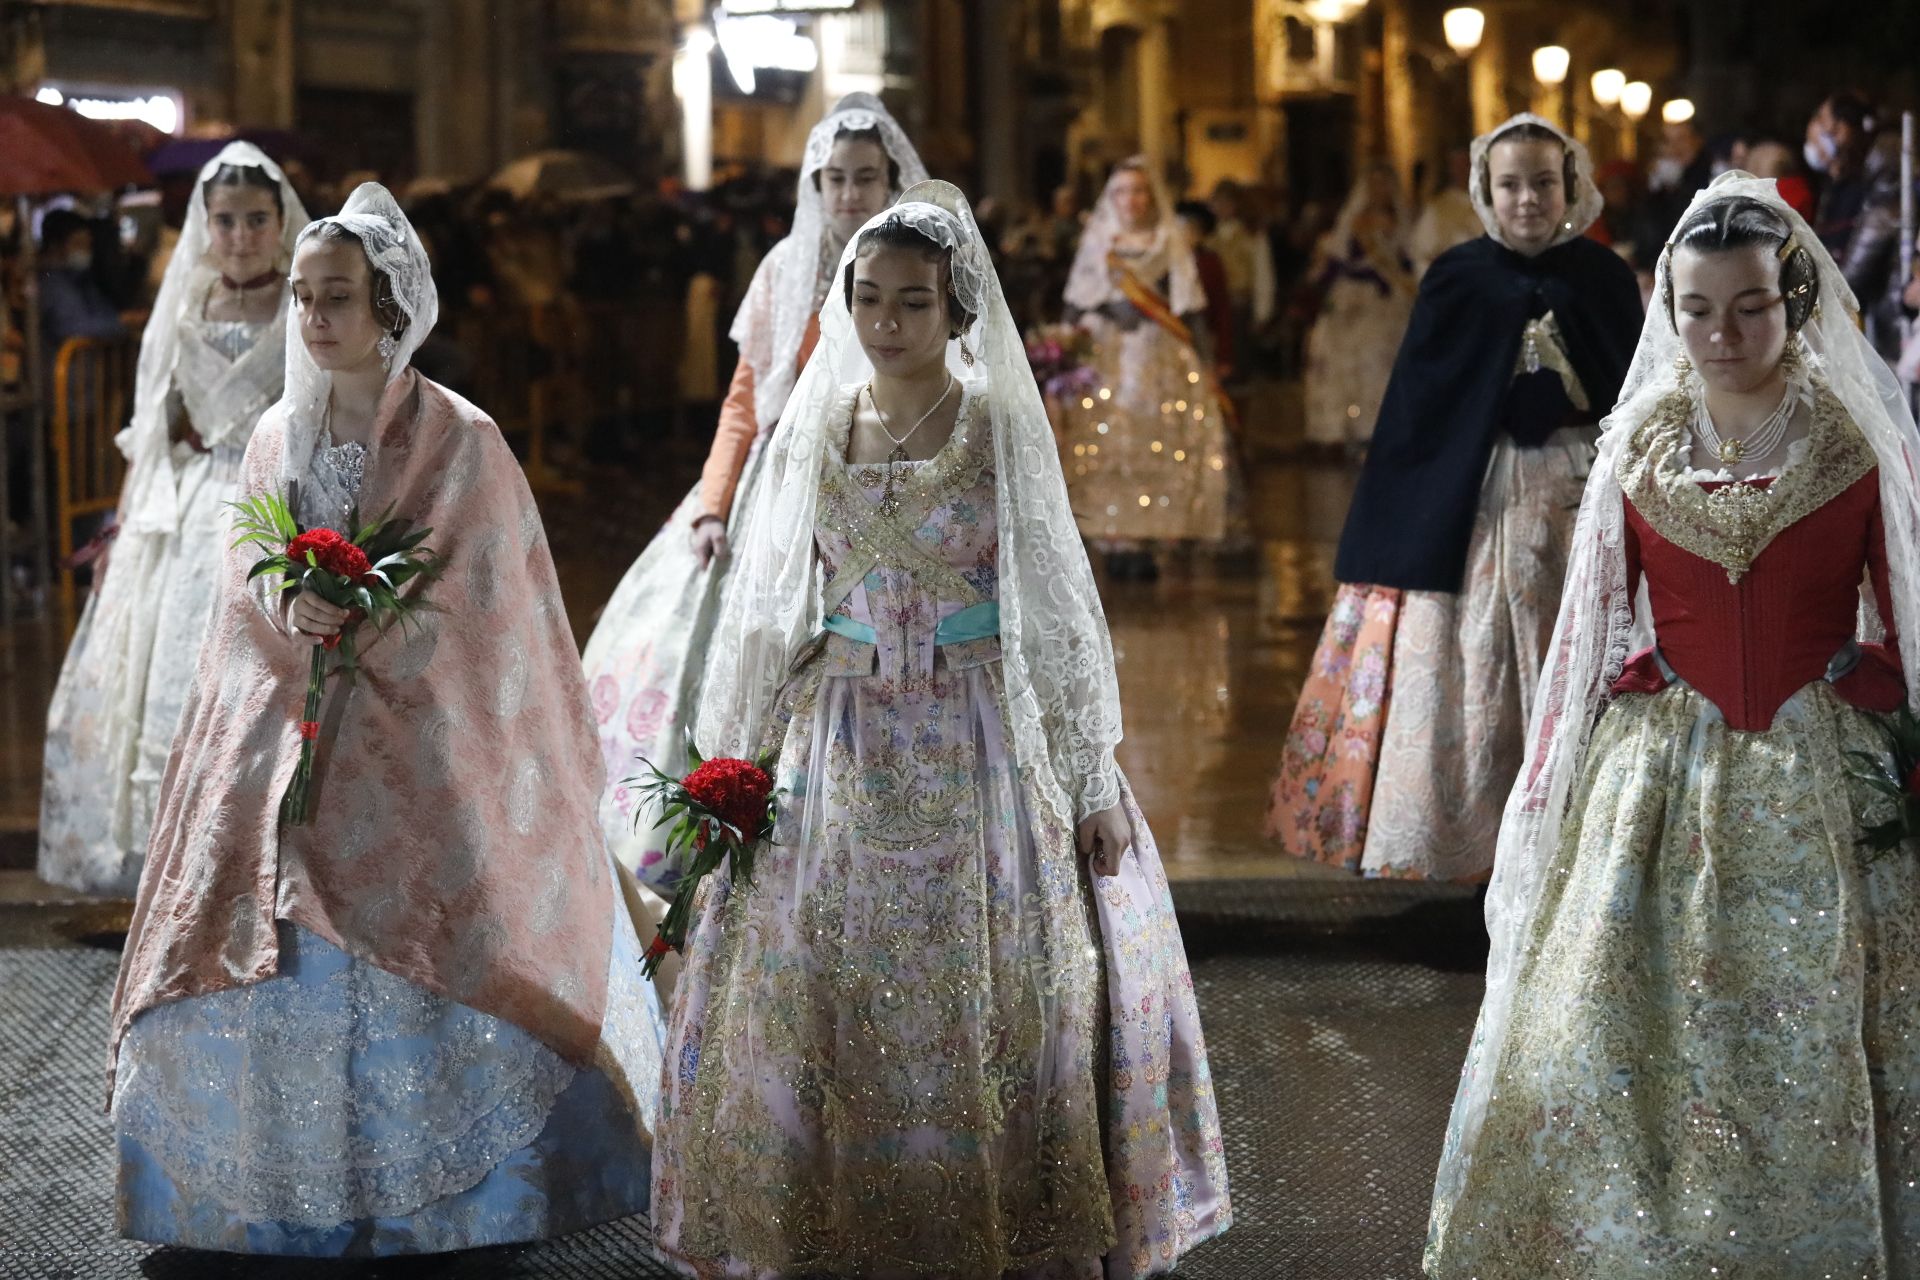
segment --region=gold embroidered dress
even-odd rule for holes
[[[1037,820],[1012,753],[997,623],[998,543],[993,449],[984,397],[969,393],[951,441],[929,462],[848,465],[843,459],[854,400],[846,391],[825,441],[816,536],[827,626],[781,692],[774,729],[781,810],[774,844],[759,852],[752,887],[715,880],[695,920],[673,1013],[666,1098],[655,1160],[655,1215],[662,1250],[700,1276],[1134,1277],[1168,1269],[1188,1246],[1224,1228],[1229,1216],[1212,1088],[1165,880],[1144,821],[1127,800],[1138,837],[1124,874],[1090,888],[1068,829]],[[1109,988],[1137,1014],[1109,1033]]]
[[[1461,1091],[1485,1097],[1479,1132],[1467,1134],[1457,1108],[1434,1210],[1425,1267],[1432,1277],[1691,1280],[1695,1277],[1903,1279],[1920,1268],[1920,879],[1911,847],[1874,859],[1857,845],[1864,824],[1885,820],[1888,803],[1849,777],[1846,752],[1884,753],[1886,742],[1871,716],[1905,704],[1877,457],[1841,402],[1818,380],[1808,393],[1809,434],[1774,479],[1738,483],[1688,470],[1690,397],[1669,393],[1624,443],[1617,464],[1628,594],[1644,579],[1657,639],[1614,678],[1518,950],[1509,1026],[1499,1051],[1482,1065],[1478,1036]],[[1884,646],[1855,631],[1862,581],[1888,632]]]

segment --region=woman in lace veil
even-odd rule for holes
[[[1696,196],[1658,261],[1653,304],[1581,505],[1565,593],[1532,719],[1526,763],[1508,804],[1486,909],[1492,941],[1486,995],[1456,1098],[1435,1192],[1425,1267],[1433,1277],[1910,1276],[1920,1249],[1920,1148],[1906,1110],[1920,1083],[1920,875],[1910,840],[1876,855],[1865,833],[1896,817],[1894,801],[1858,777],[1888,750],[1879,716],[1912,706],[1920,673],[1920,484],[1914,422],[1896,384],[1858,329],[1853,298],[1829,254],[1769,181],[1730,172]]]
[[[1359,456],[1371,435],[1413,304],[1415,281],[1408,253],[1411,222],[1407,199],[1390,164],[1369,165],[1316,252],[1312,273],[1320,290],[1321,306],[1307,337],[1305,381],[1306,439]]]
[[[623,577],[586,646],[583,655],[610,783],[599,805],[603,829],[620,862],[650,884],[670,892],[679,869],[663,860],[666,830],[649,820],[627,779],[639,774],[642,757],[672,772],[683,762],[686,734],[698,699],[700,667],[730,560],[726,549],[761,475],[760,453],[818,336],[817,316],[846,241],[867,219],[886,207],[906,185],[926,179],[924,166],[899,126],[872,95],[857,92],[844,98],[811,130],[803,159],[792,232],[772,249],[756,273],[731,330],[741,354],[701,480]]]
[[[640,975],[638,937],[594,814],[603,777],[585,691],[540,519],[515,457],[485,414],[408,366],[437,317],[437,297],[422,244],[385,188],[369,183],[299,237],[284,395],[256,429],[238,481],[243,498],[285,492],[305,526],[349,532],[348,512],[389,513],[428,528],[439,563],[413,627],[358,635],[357,669],[331,678],[311,730],[300,723],[311,648],[340,630],[345,613],[303,592],[286,604],[248,583],[252,547],[231,549],[219,570],[219,596],[167,773],[114,999],[112,1092],[122,1230],[132,1238],[203,1249],[313,1257],[429,1252],[542,1238],[645,1209],[663,1024],[653,990]],[[305,736],[317,738],[310,822],[286,826],[278,810]]]
[[[1340,584],[1295,709],[1270,797],[1266,829],[1286,852],[1375,876],[1478,882],[1487,877],[1504,803],[1524,753],[1525,727],[1560,594],[1576,505],[1594,454],[1597,422],[1618,391],[1642,317],[1635,277],[1614,254],[1581,234],[1601,208],[1585,148],[1538,117],[1522,115],[1478,138],[1472,149],[1473,197],[1488,233],[1439,255],[1423,277],[1340,541],[1334,572]]]
[[[659,1247],[697,1274],[1132,1277],[1163,1271],[1230,1220],[1212,1085],[1170,895],[1149,831],[1113,761],[1121,726],[1111,650],[1043,407],[979,229],[958,190],[936,182],[912,189],[850,242],[821,316],[821,338],[776,430],[717,624],[698,721],[706,752],[773,756],[781,792],[775,842],[761,850],[751,885],[717,879],[696,910],[669,1036],[675,1062],[655,1161]]]
[[[257,420],[281,394],[287,307],[286,275],[295,238],[308,221],[299,198],[276,165],[251,144],[236,141],[204,166],[193,188],[183,229],[142,337],[132,419],[116,441],[129,460],[111,561],[96,560],[94,588],[66,657],[49,712],[40,830],[39,873],[47,880],[77,888],[128,894],[137,882],[158,789],[213,602],[240,463]]]
[[[1060,439],[1063,465],[1080,529],[1106,555],[1108,571],[1117,577],[1152,578],[1158,574],[1156,549],[1218,543],[1226,536],[1231,453],[1227,432],[1231,410],[1210,366],[1197,354],[1189,324],[1205,312],[1206,300],[1193,255],[1175,217],[1174,206],[1144,157],[1116,165],[1084,232],[1065,290],[1066,318],[1091,335],[1097,385],[1078,401],[1063,404]]]

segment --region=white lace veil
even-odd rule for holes
[[[1133,170],[1145,175],[1155,200],[1157,223],[1151,249],[1133,268],[1145,283],[1156,288],[1161,275],[1168,277],[1168,300],[1175,315],[1185,316],[1204,311],[1206,302],[1193,255],[1182,239],[1170,195],[1146,158],[1137,156],[1116,165],[1084,230],[1063,297],[1069,305],[1084,311],[1127,300],[1113,280],[1107,257],[1125,228],[1112,200],[1113,188],[1121,172]]]
[[[1571,797],[1583,772],[1589,738],[1633,645],[1634,605],[1625,563],[1623,495],[1616,473],[1626,441],[1679,381],[1674,361],[1683,351],[1658,286],[1619,400],[1604,422],[1600,449],[1580,507],[1561,607],[1532,714],[1525,765],[1506,806],[1485,910],[1491,943],[1485,998],[1466,1062],[1436,1183],[1432,1231],[1443,1231],[1474,1159],[1489,1096],[1514,1017],[1513,996],[1524,951],[1535,926],[1544,875],[1562,837]],[[1733,171],[1696,195],[1686,214],[1741,196],[1765,203],[1790,226],[1794,244],[1812,254],[1819,270],[1818,308],[1798,334],[1804,361],[1831,388],[1876,453],[1893,603],[1910,702],[1920,696],[1920,455],[1914,423],[1899,386],[1858,328],[1853,296],[1837,266],[1804,220],[1779,198],[1774,181]],[[1659,256],[1656,280],[1670,279],[1670,245]]]
[[[1549,247],[1557,246],[1583,234],[1600,215],[1606,203],[1594,179],[1594,167],[1587,147],[1542,116],[1521,112],[1472,141],[1470,152],[1469,196],[1489,237],[1511,249],[1501,234],[1491,201],[1488,177],[1488,159],[1491,146],[1516,127],[1531,125],[1547,130],[1560,139],[1567,149],[1574,165],[1574,181],[1566,193],[1568,208]]]
[[[388,383],[405,372],[411,357],[431,331],[438,317],[438,303],[429,260],[420,238],[389,191],[377,182],[367,182],[354,189],[339,214],[311,223],[299,236],[296,248],[332,224],[356,235],[372,269],[387,276],[393,298],[407,320],[388,366]],[[297,323],[289,323],[287,335],[286,384],[283,396],[275,410],[285,417],[280,479],[283,486],[303,477],[322,430],[325,410],[330,396],[332,375],[319,369],[306,348]]]
[[[1404,250],[1410,236],[1412,223],[1410,201],[1390,166],[1382,164],[1369,167],[1354,184],[1333,225],[1326,234],[1326,244],[1333,254],[1344,257],[1352,237],[1355,224],[1370,204],[1372,172],[1386,172],[1394,180],[1395,224],[1393,247]]]
[[[205,186],[223,166],[260,168],[278,184],[282,214],[281,249],[275,269],[285,272],[297,239],[308,220],[305,208],[281,169],[253,144],[233,141],[201,169],[190,196],[186,217],[143,336],[136,373],[134,408],[130,424],[115,440],[132,465],[119,513],[122,526],[131,531],[173,531],[178,519],[176,484],[170,454],[167,402],[180,349],[180,329],[190,310],[199,306],[218,273],[208,260],[211,244]],[[284,320],[287,308],[283,300],[280,316]]]
[[[897,191],[926,180],[927,170],[901,127],[874,95],[857,92],[844,96],[808,134],[799,180],[791,233],[774,246],[756,273],[729,332],[755,377],[755,414],[762,429],[770,428],[778,419],[797,376],[798,357],[809,318],[819,311],[831,273],[840,256],[816,181],[841,133],[876,131],[887,154],[899,170]]]
[[[1121,736],[1120,705],[1110,640],[1088,561],[1071,510],[1054,440],[1025,349],[965,196],[949,184],[930,181],[905,191],[898,205],[866,224],[901,221],[951,249],[955,293],[977,322],[965,336],[976,362],[968,369],[950,342],[947,363],[972,398],[984,399],[992,439],[998,525],[999,606],[1004,678],[1016,760],[1055,820],[1069,824],[1120,801],[1113,752]],[[768,476],[756,489],[709,652],[696,736],[703,752],[749,755],[761,750],[776,696],[801,650],[822,630],[822,601],[814,534],[826,435],[837,428],[869,371],[841,288],[833,288],[821,312],[821,337],[769,445]],[[843,251],[842,268],[852,261],[858,237]]]

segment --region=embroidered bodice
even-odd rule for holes
[[[207,346],[230,362],[236,362],[253,349],[264,335],[275,327],[272,322],[189,320],[189,326]]]
[[[1678,677],[1712,701],[1733,729],[1764,732],[1783,703],[1807,684],[1826,678],[1845,700],[1870,710],[1891,711],[1906,695],[1893,633],[1882,643],[1855,645],[1860,583],[1870,578],[1880,618],[1893,617],[1875,456],[1832,392],[1816,385],[1809,441],[1775,477],[1740,482],[1699,480],[1688,466],[1690,401],[1682,394],[1665,399],[1628,442],[1617,470],[1625,499],[1625,553],[1631,588],[1644,578],[1658,646],[1631,659],[1614,692],[1656,692]]]
[[[329,428],[324,429],[315,447],[305,480],[301,487],[298,518],[307,527],[325,526],[350,537],[353,531],[347,528],[349,513],[356,502],[365,477],[369,450],[357,442],[336,443]]]
[[[826,446],[816,543],[821,559],[830,675],[878,674],[898,678],[931,675],[938,655],[950,669],[997,659],[997,513],[986,402],[970,393],[962,404],[953,435],[933,459],[921,462],[847,464],[844,451],[851,428],[852,400],[835,419],[843,424]],[[897,513],[885,511],[890,470]]]

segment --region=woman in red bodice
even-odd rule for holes
[[[1432,1277],[1801,1276],[1913,1277],[1920,1246],[1920,978],[1920,865],[1911,846],[1878,858],[1861,846],[1863,828],[1888,819],[1892,802],[1856,780],[1849,756],[1885,757],[1888,741],[1877,718],[1914,702],[1920,600],[1920,476],[1913,419],[1852,320],[1853,301],[1827,253],[1769,182],[1732,173],[1698,195],[1661,259],[1656,300],[1582,504],[1567,588],[1542,680],[1525,768],[1506,811],[1487,912],[1493,940],[1486,999],[1462,1079],[1436,1189],[1425,1268]]]

